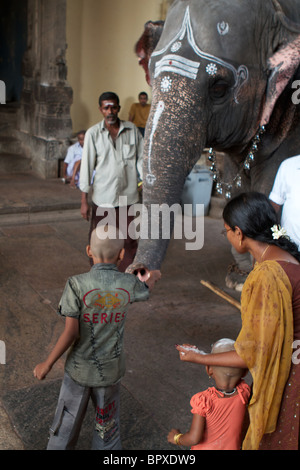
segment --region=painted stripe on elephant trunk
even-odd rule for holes
[[[165,105],[163,101],[159,101],[159,102],[154,115],[153,122],[152,130],[151,132],[149,141],[150,141],[149,145],[148,162],[148,173],[146,176],[146,180],[149,185],[153,186],[156,180],[155,174],[154,176],[151,169],[151,161],[152,147],[154,134],[158,125],[159,120],[165,108]]]

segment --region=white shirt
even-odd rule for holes
[[[276,176],[272,190],[269,196],[270,200],[283,207],[282,209],[281,224],[286,230],[291,239],[298,245],[300,251],[300,155],[294,157],[288,158],[281,163]]]
[[[91,180],[93,184],[92,200],[96,205],[104,207],[118,207],[120,203],[119,197],[126,197],[127,205],[137,203],[139,199],[138,188],[138,180],[142,178],[143,144],[143,139],[141,134],[133,123],[125,121],[120,121],[120,128],[115,144],[109,133],[104,124],[104,120],[92,127],[86,131],[80,173],[80,190],[85,193],[88,193],[91,187]]]

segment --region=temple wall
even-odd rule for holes
[[[65,156],[75,132],[81,129],[86,129],[102,119],[98,106],[99,95],[105,91],[114,91],[119,95],[121,103],[120,118],[127,120],[131,104],[137,100],[140,91],[147,91],[151,102],[151,89],[146,83],[144,71],[138,64],[138,60],[134,52],[134,46],[144,30],[144,24],[150,20],[156,21],[164,18],[170,0],[80,0],[14,0],[6,9],[6,15],[2,19],[4,23],[9,18],[13,18],[20,5],[24,6],[24,25],[26,36],[22,44],[25,51],[22,60],[22,70],[18,73],[23,85],[20,98],[15,99],[15,103],[1,104],[0,128],[3,139],[10,137],[15,149],[17,141],[21,154],[28,159],[30,168],[36,173],[45,178],[55,178],[59,176],[60,162]],[[14,114],[13,125],[9,121],[10,114]]]
[[[112,4],[111,0],[67,0],[67,41],[68,47],[66,52],[68,71],[68,81],[73,90],[74,96],[71,111],[74,132],[83,128],[87,128],[99,121],[101,117],[98,108],[98,99],[100,94],[105,91],[114,91],[119,95],[121,103],[120,119],[128,119],[128,115],[131,104],[136,101],[140,91],[146,91],[151,99],[151,90],[145,80],[145,75],[133,51],[135,43],[143,32],[144,24],[149,20],[155,21],[161,19],[163,6],[166,2],[162,0],[115,0]]]

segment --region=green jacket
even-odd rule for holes
[[[71,348],[66,361],[65,369],[72,379],[81,385],[93,387],[109,386],[118,382],[125,373],[125,362],[123,346],[124,327],[129,305],[133,302],[147,300],[149,295],[148,287],[132,274],[121,273],[115,265],[109,264],[96,264],[86,273],[70,277],[67,282],[59,305],[58,314],[65,317],[79,318],[80,336]]]

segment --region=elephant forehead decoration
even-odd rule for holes
[[[234,101],[238,103],[237,95],[241,87],[248,79],[248,68],[244,65],[240,65],[237,69],[231,64],[223,60],[208,53],[203,52],[196,44],[190,17],[189,5],[186,9],[182,25],[180,30],[167,46],[160,50],[153,52],[150,61],[154,58],[163,55],[161,59],[156,62],[154,72],[154,78],[158,78],[163,72],[171,72],[191,79],[196,81],[201,62],[188,59],[178,54],[183,47],[182,41],[186,38],[190,46],[198,57],[207,61],[206,72],[212,76],[216,75],[219,66],[229,69],[233,73],[235,81],[233,88],[234,90]],[[148,173],[146,176],[146,180],[149,185],[153,186],[155,182],[156,178],[151,170],[151,163],[152,143],[155,131],[165,108],[164,101],[159,101],[154,116],[152,130],[150,136],[148,159]],[[170,91],[172,87],[172,80],[170,76],[164,75],[161,81],[161,91],[165,93]],[[223,22],[217,24],[217,30],[220,35],[224,35],[228,33],[229,27],[228,23]]]

